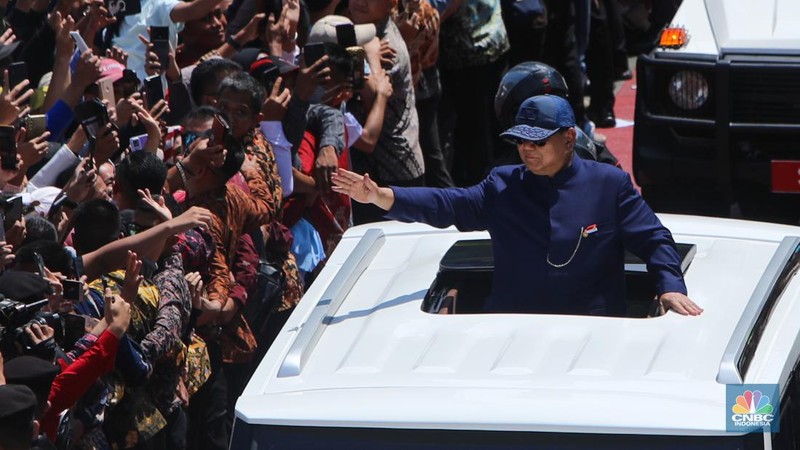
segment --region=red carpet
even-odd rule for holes
[[[616,93],[615,112],[618,123],[617,128],[606,128],[602,129],[598,128],[596,132],[607,136],[607,146],[611,151],[620,161],[624,170],[632,175],[632,149],[633,125],[623,126],[633,122],[635,105],[636,91],[636,77],[631,80],[625,81]]]

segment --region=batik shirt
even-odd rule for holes
[[[489,64],[497,60],[510,48],[507,37],[505,26],[502,20],[500,0],[464,0],[458,10],[443,23],[440,32],[440,69],[459,69]]]
[[[354,152],[352,156],[354,170],[359,173],[367,172],[375,179],[382,182],[414,180],[424,175],[424,163],[418,137],[419,129],[409,54],[399,30],[391,20],[376,24],[377,35],[381,40],[386,39],[396,52],[396,58],[393,66],[387,73],[392,83],[393,93],[387,102],[382,129],[373,153],[369,155],[361,152]],[[369,112],[360,101],[353,101],[347,106],[360,123],[365,123]]]
[[[191,307],[191,294],[185,276],[181,255],[177,253],[173,253],[158,261],[159,271],[153,276],[153,281],[158,288],[160,296],[157,319],[153,329],[141,342],[142,351],[149,360],[158,362],[158,370],[153,372],[148,383],[148,388],[157,406],[166,417],[175,408],[175,394],[181,374],[185,357],[185,346],[181,339],[188,324]]]

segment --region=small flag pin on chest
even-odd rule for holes
[[[596,224],[592,224],[586,227],[585,227],[582,234],[584,238],[588,237],[590,235],[598,231],[598,228]]]

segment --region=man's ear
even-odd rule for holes
[[[572,149],[574,146],[576,142],[576,132],[574,128],[575,127],[571,128],[568,128],[564,134],[565,142],[565,144],[568,149]]]

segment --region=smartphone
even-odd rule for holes
[[[278,66],[273,66],[268,69],[262,73],[261,78],[262,85],[264,86],[269,96],[271,92],[275,83],[280,76],[280,72]]]
[[[97,82],[101,99],[107,101],[109,105],[116,106],[116,101],[115,99],[113,81],[109,79],[105,79]]]
[[[15,196],[6,198],[4,204],[3,210],[4,214],[4,225],[5,229],[10,229],[14,224],[16,222],[22,219],[23,206],[22,197],[20,194]]]
[[[148,134],[142,134],[137,136],[131,137],[129,141],[129,147],[132,152],[143,151],[147,144],[148,138]]]
[[[16,129],[11,126],[0,126],[0,166],[4,170],[18,170],[17,154]]]
[[[28,70],[26,62],[15,62],[8,66],[9,80],[9,84],[11,88],[15,87],[23,81],[28,79]]]
[[[170,43],[169,42],[169,27],[163,26],[150,26],[150,41],[154,47],[154,51],[158,56],[159,61],[163,70],[166,70],[169,64]]]
[[[363,48],[357,46],[355,47],[348,47],[346,51],[351,59],[352,68],[350,76],[354,92],[355,91],[359,91],[364,87],[365,75],[364,66],[366,54]]]
[[[325,55],[325,49],[323,43],[312,43],[306,45],[303,51],[304,55],[304,59],[306,67],[310,67]]]
[[[37,268],[39,276],[43,278],[45,277],[45,267],[44,262],[42,257],[38,252],[34,252],[33,256],[37,265]]]
[[[182,123],[184,118],[192,111],[192,102],[189,91],[184,83],[179,81],[170,84],[169,91],[169,96],[168,100],[169,104],[169,111],[167,114],[167,123]]]
[[[84,53],[90,50],[88,46],[78,31],[73,31],[69,33],[71,37],[75,43],[80,53]]]
[[[64,335],[63,350],[68,351],[74,347],[76,342],[87,333],[87,328],[92,328],[87,325],[86,319],[83,315],[71,314],[60,314],[64,322]],[[66,294],[64,298],[66,299]]]
[[[355,32],[354,25],[350,23],[340,23],[335,26],[338,44],[343,47],[346,48],[358,46]]]
[[[97,98],[89,101],[85,101],[77,105],[74,110],[76,117],[84,129],[90,141],[96,140],[100,131],[108,124],[109,120],[108,112],[106,106]]]
[[[162,75],[153,75],[145,79],[145,94],[148,108],[152,108],[157,103],[165,98],[161,76]]]
[[[62,297],[66,300],[77,303],[83,301],[83,284],[78,280],[65,279],[60,281],[63,287],[63,292]]]
[[[230,134],[230,127],[226,121],[219,114],[215,114],[212,126],[213,138],[212,145],[224,145],[227,139]]]
[[[25,127],[27,131],[27,136],[28,140],[30,140],[39,137],[47,131],[46,122],[46,115],[40,114],[35,115],[30,115],[26,117],[25,122]]]

